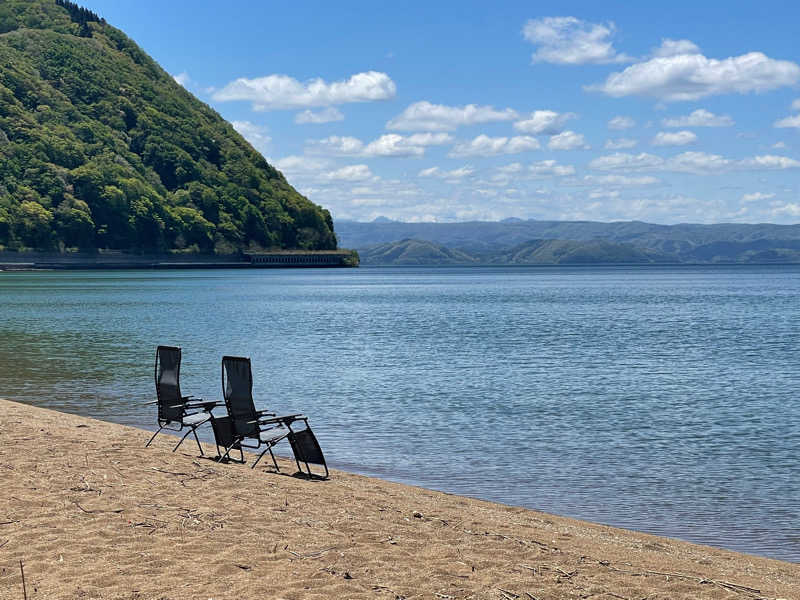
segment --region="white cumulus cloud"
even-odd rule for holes
[[[409,136],[404,136],[397,134],[385,134],[367,144],[357,138],[349,136],[334,136],[310,142],[310,149],[312,153],[327,155],[369,157],[416,157],[424,155],[426,147],[446,144],[451,142],[452,138],[449,134],[441,133],[420,133]]]
[[[658,178],[651,176],[635,176],[615,175],[587,175],[583,177],[583,182],[593,185],[603,185],[613,187],[632,187],[649,186],[661,183]]]
[[[774,127],[779,128],[800,128],[800,114],[784,118],[779,120],[774,123]]]
[[[800,98],[797,99],[793,101],[791,106],[792,110],[796,110],[800,111]]]
[[[507,154],[513,154],[532,150],[536,150],[540,148],[540,144],[535,138],[528,136],[500,137],[492,137],[482,134],[470,141],[455,145],[449,155],[452,157],[464,157],[481,156],[486,157]]]
[[[720,155],[691,151],[687,151],[670,158],[664,165],[664,170],[678,172],[686,172],[701,175],[718,173],[736,167],[735,162]]]
[[[666,171],[692,173],[699,175],[709,175],[732,171],[763,170],[780,170],[800,168],[800,161],[783,156],[769,155],[756,156],[739,160],[730,159],[720,155],[694,151],[687,151],[666,159],[658,156],[646,153],[641,153],[637,155],[620,153],[598,157],[589,162],[589,167],[595,170],[608,171]]]
[[[601,24],[587,22],[571,16],[547,17],[528,20],[523,29],[523,38],[538,47],[532,56],[532,62],[543,62],[574,65],[591,63],[600,64],[629,61],[628,57],[617,52],[610,41],[616,29],[613,23]]]
[[[704,109],[697,109],[688,115],[663,119],[662,123],[664,127],[674,128],[689,127],[729,127],[735,124],[732,118],[727,115],[716,115],[709,111]]]
[[[590,161],[589,167],[596,170],[631,170],[654,169],[660,167],[664,162],[661,157],[646,153],[641,153],[637,155],[619,152],[610,155],[602,156],[596,158]]]
[[[590,146],[586,142],[583,135],[572,131],[565,131],[557,135],[552,136],[548,143],[548,148],[556,150],[590,149]]]
[[[446,171],[437,166],[435,166],[430,168],[421,170],[418,174],[419,177],[434,177],[449,180],[457,180],[471,175],[474,173],[474,169],[468,165],[457,169]]]
[[[363,152],[365,144],[357,138],[350,136],[330,136],[330,137],[310,142],[312,152],[319,154],[326,154],[344,156],[356,156]]]
[[[329,161],[317,158],[312,158],[305,156],[291,155],[278,160],[274,164],[279,170],[285,173],[300,175],[315,173],[327,168],[330,166]]]
[[[623,130],[628,129],[634,127],[636,123],[631,117],[625,116],[616,116],[608,121],[608,128],[612,130]]]
[[[655,97],[663,101],[687,101],[720,94],[761,92],[796,84],[800,79],[800,66],[790,61],[773,59],[760,52],[753,52],[720,60],[707,57],[697,52],[665,56],[657,56],[645,61],[636,63],[619,72],[611,73],[604,83],[588,86],[588,90],[599,91],[613,97],[620,97],[634,95]]]
[[[272,138],[267,133],[267,128],[262,126],[257,125],[249,121],[232,121],[231,124],[237,132],[243,136],[253,147],[263,154],[267,152],[270,143]]]
[[[435,104],[425,101],[421,101],[410,105],[399,115],[389,121],[386,125],[387,129],[393,130],[416,131],[452,131],[461,126],[465,126],[493,122],[514,120],[519,117],[517,112],[509,108],[498,110],[491,106],[480,106],[472,104],[461,106],[451,106]]]
[[[528,172],[535,177],[559,176],[557,177],[572,175],[576,172],[572,165],[562,165],[557,163],[557,161],[551,159],[549,160],[544,160],[532,163],[528,168]]]
[[[693,143],[697,140],[697,136],[693,132],[686,130],[675,132],[658,132],[651,142],[655,146],[681,146]]]
[[[396,134],[386,134],[371,142],[365,147],[363,152],[364,156],[423,156],[426,147],[446,144],[451,142],[452,138],[449,134],[441,133],[419,133],[408,136],[403,136]]]
[[[742,160],[740,164],[746,168],[758,170],[779,170],[800,168],[800,161],[785,156],[767,155],[762,155]]]
[[[287,75],[275,74],[253,79],[239,78],[229,83],[212,95],[215,101],[227,101],[242,100],[252,102],[254,110],[262,111],[267,110],[290,109],[392,99],[396,93],[396,85],[386,73],[371,71],[354,74],[347,80],[327,82],[318,77],[305,82],[301,82]]]
[[[186,71],[184,71],[176,75],[173,75],[173,79],[179,84],[184,87],[187,87],[192,81],[189,75]]]
[[[773,215],[778,216],[800,217],[800,204],[796,203],[786,203],[786,204],[775,206],[771,211]]]
[[[349,165],[336,170],[325,173],[322,174],[321,178],[325,180],[334,181],[346,181],[351,182],[368,180],[374,177],[367,165],[363,164],[358,164],[354,165]]]
[[[538,135],[539,134],[557,134],[563,131],[564,126],[567,121],[578,116],[573,113],[560,113],[550,110],[536,110],[526,117],[514,123],[513,127],[523,133]]]
[[[627,149],[634,147],[638,144],[637,140],[629,138],[618,138],[616,139],[611,139],[607,140],[604,147],[608,149],[614,150]]]
[[[662,40],[661,46],[653,50],[652,56],[657,57],[668,57],[686,54],[699,54],[700,50],[698,46],[689,40],[684,39],[678,40],[667,39]]]
[[[542,179],[556,177],[563,177],[574,175],[576,169],[571,165],[566,165],[560,164],[554,160],[551,159],[534,162],[526,166],[518,162],[513,163],[495,168],[494,173],[490,179],[493,185],[505,186],[514,181]]]
[[[514,176],[518,176],[524,169],[523,165],[517,162],[495,168],[496,173],[492,178],[493,181],[507,183]]]
[[[743,202],[751,202],[770,199],[775,197],[775,194],[773,193],[753,192],[755,193],[747,193],[742,195],[741,200]]]
[[[319,111],[313,111],[308,109],[299,113],[295,116],[295,123],[302,124],[321,124],[331,122],[335,122],[344,120],[344,116],[339,110],[334,107],[329,107]]]

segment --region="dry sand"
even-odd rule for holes
[[[78,598],[137,599],[364,598],[394,600],[402,598],[457,599],[624,599],[635,600],[800,598],[800,565],[770,560],[334,471],[329,481],[311,481],[236,464],[220,464],[198,457],[196,445],[187,440],[177,453],[169,452],[176,438],[160,435],[149,449],[143,448],[150,434],[145,431],[0,400],[0,599]],[[285,472],[294,473],[294,464],[284,460]],[[20,562],[24,565],[24,590]]]

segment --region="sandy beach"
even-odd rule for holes
[[[289,475],[296,471],[293,462],[281,461],[285,474],[201,458],[189,439],[175,454],[170,451],[175,438],[162,434],[147,450],[143,447],[150,435],[146,431],[0,400],[0,599],[82,598],[125,599],[353,598],[388,599],[619,599],[634,600],[800,598],[800,565],[647,535],[335,471],[329,481],[310,481]]]

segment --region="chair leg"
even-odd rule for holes
[[[264,455],[267,451],[270,453],[276,472],[281,473],[275,457],[271,449],[275,444],[268,444],[266,449],[261,453],[251,467],[254,468]]]
[[[150,439],[147,443],[145,447],[149,447],[149,446],[154,439],[163,428],[164,427],[159,427],[159,428]]]
[[[251,469],[254,469],[258,463],[264,455],[269,449],[269,445],[265,450],[261,452],[257,458],[251,466]]]
[[[201,445],[199,441],[199,439],[196,433],[196,427],[192,427],[192,433],[193,433],[197,443],[199,449],[202,457],[203,455],[204,457],[204,452]]]
[[[236,444],[241,442],[244,438],[236,438],[229,446],[225,448],[225,453],[217,458],[217,461],[220,462],[225,459],[229,457],[230,452]],[[242,459],[240,460],[244,463],[243,451],[240,445],[239,449]]]
[[[190,427],[190,430],[185,434],[184,435],[178,443],[173,450],[174,453],[177,449],[182,443],[190,433],[192,433],[193,430]]]
[[[276,459],[270,447],[269,450],[272,460],[276,470],[276,472],[280,472]]]

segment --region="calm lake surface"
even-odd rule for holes
[[[0,273],[0,397],[146,428],[155,429],[155,407],[141,404],[154,399],[153,362],[156,344],[183,346],[182,387],[185,394],[220,399],[220,359],[223,354],[251,356],[257,405],[280,412],[298,409],[308,414],[331,466],[412,484],[793,561],[800,561],[800,266],[764,267],[498,268],[364,268],[353,270],[244,270]]]

